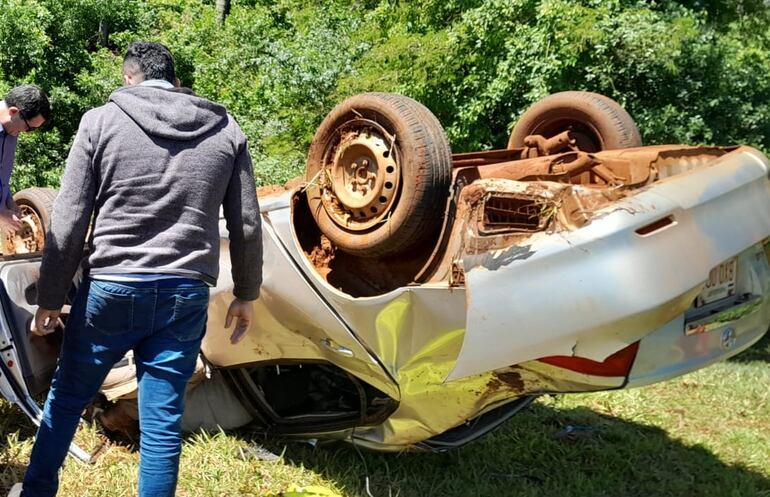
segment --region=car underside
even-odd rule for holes
[[[247,426],[273,434],[345,440],[377,450],[449,449],[483,435],[529,404],[537,395],[628,388],[668,379],[736,354],[760,339],[770,324],[770,162],[752,147],[643,146],[632,120],[614,101],[594,94],[567,91],[537,104],[520,118],[506,149],[453,154],[436,118],[417,102],[398,95],[368,94],[352,97],[331,111],[310,147],[306,178],[287,187],[260,190],[265,263],[261,297],[254,303],[256,318],[242,344],[232,345],[221,328],[232,293],[227,232],[221,222],[221,275],[210,301],[208,331],[201,348],[208,374],[189,394],[190,429]],[[32,398],[46,390],[54,368],[61,332],[44,338],[29,335],[42,242],[53,193],[47,190],[28,193],[26,229],[7,240],[1,268],[3,355],[0,390],[35,419],[39,411]],[[240,413],[228,422],[224,411]],[[128,396],[107,397],[120,404]]]

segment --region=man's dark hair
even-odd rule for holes
[[[14,107],[18,108],[23,119],[31,119],[39,115],[48,121],[51,113],[50,104],[46,93],[37,86],[30,84],[25,84],[16,87],[10,90],[3,99],[5,103],[8,107]]]
[[[141,73],[145,80],[156,79],[163,79],[173,84],[176,80],[173,56],[166,46],[156,42],[137,41],[133,43],[129,46],[124,59],[124,71],[132,74]]]

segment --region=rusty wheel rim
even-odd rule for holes
[[[355,119],[344,124],[336,129],[324,156],[323,177],[320,182],[322,193],[321,197],[324,208],[335,224],[348,230],[357,231],[367,230],[387,218],[394,208],[401,175],[400,158],[394,136],[379,124],[366,119]]]
[[[37,252],[42,250],[44,243],[45,230],[41,219],[36,211],[29,206],[20,204],[19,208],[21,215],[22,227],[13,235],[6,235],[6,244],[11,249],[13,254],[21,254]]]

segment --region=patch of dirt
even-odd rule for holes
[[[287,181],[282,187],[286,190],[290,190],[298,188],[303,186],[306,182],[304,176],[300,175],[293,178]]]
[[[310,261],[314,266],[316,270],[322,277],[326,278],[331,269],[331,264],[335,257],[335,249],[334,247],[326,236],[321,235],[321,240],[319,245],[314,246],[311,252],[307,256]]]
[[[305,181],[304,176],[296,176],[282,185],[265,185],[257,188],[257,193],[258,197],[263,197],[282,194],[287,191],[297,189],[305,185]]]
[[[500,372],[494,373],[494,377],[487,382],[488,393],[496,392],[503,389],[515,391],[522,391],[525,389],[525,385],[519,372],[511,371],[507,372]]]
[[[432,243],[417,245],[408,257],[376,258],[368,258],[352,255],[337,249],[331,241],[321,233],[312,216],[304,192],[297,192],[294,199],[292,216],[298,240],[306,256],[318,273],[333,287],[354,297],[379,295],[411,283],[425,263],[433,248]],[[435,241],[435,237],[426,237],[431,242]]]
[[[265,186],[261,186],[257,188],[257,196],[260,198],[274,195],[278,195],[283,193],[288,190],[282,186],[278,185],[267,185]]]

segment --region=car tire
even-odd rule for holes
[[[46,234],[49,228],[53,204],[57,194],[56,190],[48,188],[29,188],[17,192],[13,197],[16,204],[21,212],[20,218],[29,220],[14,237],[5,236],[3,251],[5,255],[39,252],[43,249]]]
[[[617,102],[603,95],[581,91],[568,91],[553,94],[535,103],[523,114],[512,130],[508,144],[508,149],[520,148],[524,147],[524,139],[530,135],[540,135],[549,138],[567,130],[571,130],[580,150],[588,152],[636,147],[642,146],[641,136],[632,118]]]
[[[329,113],[317,130],[309,150],[306,171],[308,201],[313,217],[321,230],[339,249],[354,255],[368,257],[382,257],[402,254],[433,236],[440,228],[449,194],[452,163],[451,150],[443,129],[435,116],[419,102],[404,96],[385,93],[365,93],[348,98]]]
[[[58,193],[56,189],[49,188],[35,187],[22,190],[16,193],[13,197],[16,204],[22,211],[22,215],[31,215],[36,216],[40,223],[42,228],[47,231],[50,225],[51,214],[53,210],[53,205]]]

